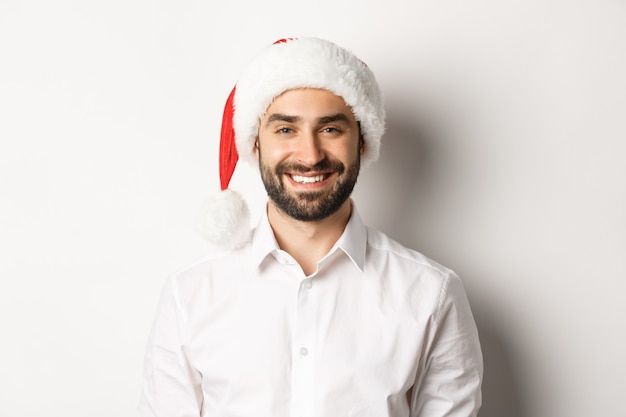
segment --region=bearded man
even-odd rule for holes
[[[380,89],[371,70],[348,50],[316,37],[281,40],[258,55],[243,73],[225,106],[220,151],[221,194],[214,201],[204,231],[217,249],[169,279],[163,291],[147,349],[143,387],[139,409],[140,417],[333,417],[337,416],[408,417],[476,416],[481,403],[482,359],[477,331],[462,284],[456,274],[415,251],[407,249],[380,232],[364,225],[350,196],[361,168],[377,159],[385,116]],[[267,207],[256,227],[251,231],[243,198],[227,188],[238,159],[257,165],[268,195]]]

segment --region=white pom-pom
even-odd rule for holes
[[[214,194],[206,203],[203,217],[198,225],[199,232],[211,245],[225,249],[234,249],[243,246],[249,238],[250,234],[250,216],[248,206],[240,194],[232,190],[228,189]]]

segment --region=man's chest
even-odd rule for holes
[[[300,281],[292,285],[282,285],[277,281],[268,282],[256,281],[243,284],[205,309],[197,308],[189,323],[189,344],[186,348],[191,365],[203,375],[203,390],[208,404],[214,404],[217,411],[224,412],[232,405],[247,402],[269,410],[284,407],[346,407],[346,411],[380,398],[401,397],[413,384],[427,337],[428,317],[418,321],[408,312],[401,299],[385,296],[376,285],[345,280],[338,284],[322,277]]]

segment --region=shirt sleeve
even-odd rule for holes
[[[429,346],[426,357],[411,394],[411,417],[475,417],[481,405],[481,384],[483,373],[482,355],[476,327],[464,289],[460,280],[455,274],[450,274],[442,287],[438,308],[433,318],[433,330],[429,338]]]
[[[180,306],[179,297],[175,278],[171,278],[165,285],[161,295],[152,329],[147,346],[144,366],[143,383],[138,410],[138,417],[200,417],[202,403],[201,374],[192,367],[185,352],[186,324],[184,312]]]

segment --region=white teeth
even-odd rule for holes
[[[301,183],[312,183],[321,181],[325,178],[324,177],[323,175],[318,175],[313,177],[309,177],[294,175],[292,175],[292,179],[296,182]]]

